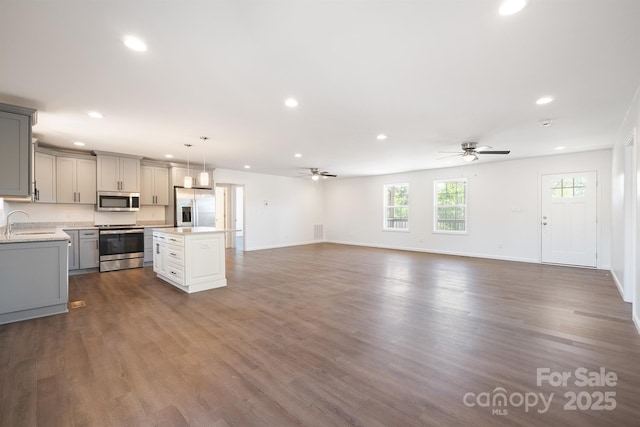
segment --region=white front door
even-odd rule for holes
[[[597,222],[596,209],[597,172],[590,172],[548,175],[543,175],[541,188],[542,202],[541,219],[542,241],[542,248],[541,259],[543,263],[549,263],[593,267],[597,267]]]

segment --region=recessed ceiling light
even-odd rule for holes
[[[527,4],[529,0],[504,0],[499,9],[499,14],[503,16],[513,15],[521,11]]]
[[[540,98],[536,101],[537,106],[538,105],[543,105],[551,103],[554,100],[553,97],[549,96],[545,96]]]
[[[78,141],[77,141],[73,143],[74,145],[79,146],[85,146],[85,143]]]
[[[376,136],[377,140],[383,140],[387,139],[387,135],[383,134],[380,134]]]
[[[246,169],[250,169],[252,167],[249,165],[244,165],[245,170]]]
[[[285,100],[285,105],[290,108],[294,108],[298,106],[298,102],[296,99],[292,98],[289,98]]]
[[[139,52],[143,52],[147,50],[147,46],[144,41],[136,37],[132,36],[125,36],[123,39],[124,44],[130,49]]]
[[[563,150],[567,147],[561,146],[559,146],[554,148],[557,150]]]
[[[294,157],[299,158],[303,157],[301,156],[303,155],[299,153],[295,153],[294,156]]]
[[[166,153],[165,158],[172,158],[175,157],[171,154],[167,154]]]
[[[102,114],[96,111],[89,111],[87,114],[91,117],[93,118],[100,119],[104,117]]]

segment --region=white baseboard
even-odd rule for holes
[[[625,300],[624,289],[622,284],[615,272],[614,270],[610,270],[612,277],[621,296],[624,302],[630,302],[632,301],[627,301]]]
[[[377,248],[386,249],[407,251],[438,254],[456,256],[479,258],[501,260],[508,261],[532,263],[540,263],[539,259],[515,257],[491,255],[468,252],[461,252],[445,251],[426,248],[405,247],[390,245],[383,245],[364,243],[360,243],[344,241],[328,240],[325,242],[330,243]]]
[[[277,245],[257,246],[250,246],[252,247],[245,246],[244,250],[248,252],[252,251],[283,248],[290,247],[322,243],[325,241],[323,240],[311,240],[313,241],[299,242],[294,242],[281,244]]]

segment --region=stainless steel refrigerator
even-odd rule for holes
[[[175,226],[180,227],[194,227],[201,226],[215,227],[215,190],[206,188],[190,188],[174,187],[175,195]]]

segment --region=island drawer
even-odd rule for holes
[[[167,276],[172,280],[181,285],[183,285],[183,268],[174,265],[169,263],[167,263]]]
[[[166,240],[168,244],[171,244],[180,246],[184,246],[184,237],[171,234],[167,234],[166,236]]]
[[[181,265],[183,264],[184,256],[184,250],[182,247],[171,244],[167,246],[167,258],[176,262]]]

